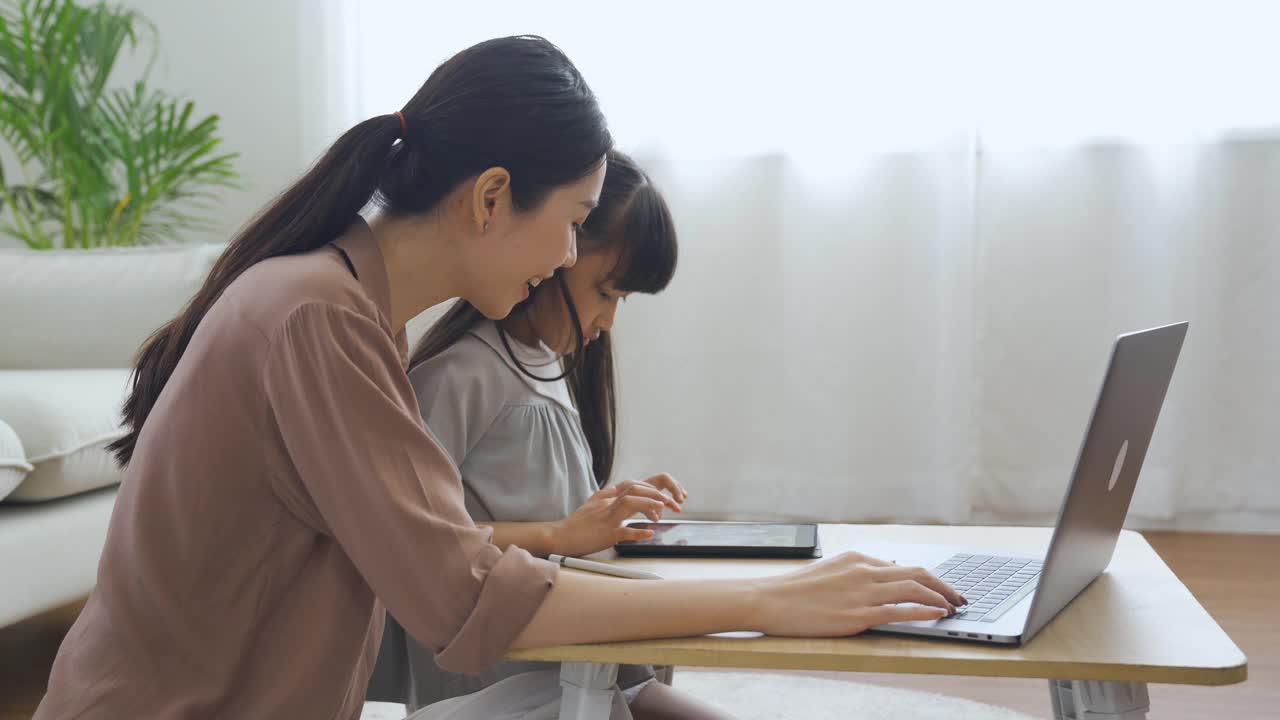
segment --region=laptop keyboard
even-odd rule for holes
[[[970,604],[958,610],[954,618],[973,621],[994,622],[1035,588],[1040,576],[1042,561],[1033,559],[997,556],[956,554],[934,569],[933,574],[951,585],[967,599]]]

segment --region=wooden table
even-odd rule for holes
[[[509,654],[512,659],[561,661],[564,692],[561,719],[608,718],[607,702],[619,663],[710,667],[901,673],[1048,679],[1055,718],[1107,718],[1129,720],[1145,718],[1149,707],[1147,683],[1225,685],[1243,682],[1247,676],[1247,658],[1187,590],[1139,533],[1124,531],[1108,569],[1024,647],[995,647],[963,642],[911,638],[870,633],[848,638],[808,639],[772,637],[743,633],[702,637],[529,649]],[[819,535],[826,557],[888,541],[955,545],[1042,557],[1049,543],[1050,528],[841,525],[822,525]],[[651,571],[670,579],[750,577],[777,574],[811,561],[692,559],[620,559],[609,551],[591,557]]]

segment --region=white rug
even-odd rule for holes
[[[360,720],[403,720],[406,715],[405,705],[383,702],[366,702],[360,718]]]
[[[1038,720],[1030,716],[1007,709],[963,699],[926,692],[799,675],[692,671],[683,673],[676,669],[675,686],[720,707],[740,720],[776,720],[780,718],[800,718],[812,720]],[[406,714],[403,706],[387,703],[367,703],[361,720],[401,720]]]
[[[740,720],[760,720],[782,718],[801,718],[811,720],[1039,720],[1028,715],[991,705],[933,693],[840,680],[789,674],[715,672],[681,672],[676,669],[675,686],[720,707]]]

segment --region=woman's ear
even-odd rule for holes
[[[509,215],[512,207],[511,188],[511,175],[505,168],[493,167],[483,172],[477,179],[473,187],[473,221],[476,225],[477,232],[482,234],[490,231],[494,225],[500,222]]]

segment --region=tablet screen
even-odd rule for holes
[[[635,545],[654,545],[700,547],[809,547],[813,546],[812,526],[776,524],[722,523],[634,523],[629,526],[638,529],[651,529],[655,531],[653,538],[630,542]]]

